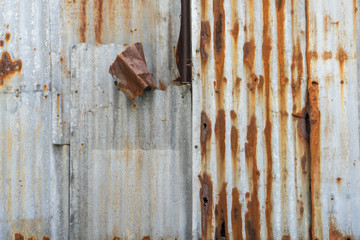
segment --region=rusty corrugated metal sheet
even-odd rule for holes
[[[307,48],[307,56],[309,76],[308,88],[309,92],[311,135],[310,134],[311,162],[312,225],[313,237],[319,239],[360,239],[360,197],[359,154],[358,85],[356,43],[357,1],[344,1],[308,1],[307,12],[308,19]]]
[[[124,239],[141,239],[146,236],[156,239],[191,239],[191,168],[191,128],[186,127],[191,117],[191,92],[188,86],[169,86],[164,90],[147,91],[141,96],[137,97],[134,103],[115,87],[108,69],[118,53],[125,48],[120,45],[99,45],[83,44],[74,46],[71,57],[71,70],[72,74],[71,85],[72,102],[71,115],[71,136],[70,140],[71,158],[71,239],[111,239],[115,236]],[[155,70],[154,78],[158,79],[169,71],[159,72]]]
[[[321,239],[359,238],[359,177],[354,174],[358,172],[359,146],[358,115],[358,93],[356,63],[356,1],[300,1],[294,0],[260,1],[213,1],[199,0],[193,2],[194,13],[192,23],[194,76],[193,89],[193,143],[197,146],[193,154],[193,224],[194,236],[209,239],[221,238],[246,239]]]
[[[29,238],[46,239],[49,235],[54,239],[67,239],[68,229],[68,189],[69,183],[68,178],[69,146],[51,146],[51,96],[52,90],[50,69],[51,58],[50,54],[49,5],[47,1],[0,1],[0,51],[2,56],[0,60],[0,176],[0,239]]]
[[[209,239],[224,237],[234,239],[310,239],[310,202],[308,134],[306,130],[306,92],[307,74],[305,61],[306,31],[305,1],[284,1],[199,1],[193,1],[194,12],[192,22],[194,78],[193,87],[193,143],[199,147],[194,150],[193,159],[193,222],[194,236]]]

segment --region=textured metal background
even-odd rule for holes
[[[336,0],[191,0],[193,87],[170,84],[179,77],[175,56],[180,27],[181,0],[50,0],[46,1],[24,0],[2,0],[0,4],[0,53],[8,52],[14,60],[22,60],[22,70],[14,73],[0,58],[0,73],[4,83],[0,88],[0,239],[199,239],[314,239],[360,239],[359,115],[357,70],[360,66],[357,60],[357,1]],[[147,64],[159,88],[140,97],[133,103],[115,88],[108,70],[116,55],[128,45],[138,41],[143,43]]]
[[[235,239],[341,239],[346,236],[355,239],[359,239],[359,177],[354,175],[358,170],[359,153],[357,77],[356,72],[356,1],[304,1],[298,0],[218,1],[194,0],[192,6],[192,28],[194,73],[193,92],[193,144],[199,146],[193,152],[193,234],[195,238],[215,239],[223,237]],[[306,115],[307,88],[309,88],[310,115]],[[339,46],[344,49],[346,57],[339,56]],[[314,116],[317,108],[321,115],[321,121]],[[310,149],[307,125],[311,127]],[[312,86],[319,86],[319,91],[314,94]],[[310,161],[311,165],[311,194],[310,189]],[[308,70],[311,74],[308,86]]]

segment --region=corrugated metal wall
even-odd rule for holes
[[[180,27],[181,2],[177,0],[80,0],[16,1],[0,1],[0,49],[2,56],[0,60],[0,239],[250,239],[360,239],[359,116],[357,62],[357,1],[339,0],[191,0],[193,86],[175,86],[171,82],[179,77],[175,57]],[[115,57],[130,44],[139,41],[143,43],[147,65],[160,89],[144,93],[134,104],[116,89],[108,70]]]

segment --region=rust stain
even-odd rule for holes
[[[213,219],[213,184],[210,175],[209,175],[205,172],[201,175],[203,176],[199,175],[199,179],[201,186],[199,196],[200,196],[201,210],[201,225],[202,239],[212,239],[213,227],[212,221]]]
[[[215,130],[214,128],[215,133],[217,152],[217,162],[218,172],[219,182],[220,184],[224,183],[225,179],[225,157],[226,143],[225,145],[226,130],[225,111],[222,109],[220,109],[217,114],[217,116],[215,124]]]
[[[95,13],[94,25],[95,39],[95,43],[98,44],[102,43],[103,22],[103,0],[95,0],[94,5],[94,15]]]
[[[273,214],[272,209],[272,167],[273,163],[272,154],[272,134],[271,111],[270,88],[271,77],[270,72],[270,57],[272,49],[271,29],[270,14],[270,0],[263,0],[263,33],[262,56],[262,60],[264,71],[265,97],[265,125],[264,132],[267,164],[266,171],[266,199],[265,210],[266,224],[267,234],[270,239],[273,235],[272,222],[272,218]]]
[[[239,24],[236,18],[235,20],[233,19],[234,22],[233,25],[232,29],[230,31],[231,35],[233,38],[236,43],[238,38],[239,32]]]
[[[322,56],[323,60],[327,60],[332,58],[332,52],[330,51],[325,51]]]
[[[60,95],[58,92],[57,97],[57,106],[56,104],[57,108],[57,117],[59,117],[60,113]]]
[[[337,228],[337,225],[335,217],[331,217],[333,216],[329,217],[329,239],[332,240],[346,240],[351,240],[355,239],[350,235],[346,234],[344,234]]]
[[[243,50],[244,55],[243,56],[243,60],[247,67],[251,70],[253,70],[255,58],[255,50],[256,46],[255,45],[254,40],[252,40],[244,43]]]
[[[255,90],[257,85],[258,85],[258,79],[256,75],[255,74],[251,74],[249,78],[249,80],[247,86],[248,87],[250,91],[254,91]]]
[[[246,239],[260,239],[260,230],[261,232],[260,223],[260,206],[258,196],[258,183],[260,175],[257,166],[257,159],[256,155],[257,143],[257,132],[256,117],[252,116],[249,124],[247,128],[247,141],[245,145],[245,152],[246,160],[249,176],[251,180],[251,194],[246,194],[249,198],[247,205],[247,211],[245,215],[245,225]]]
[[[144,235],[143,240],[151,240],[150,236],[145,236]]]
[[[166,86],[163,82],[159,80],[159,88],[161,91],[165,91],[166,90]]]
[[[291,239],[290,235],[286,235],[282,236],[282,239],[280,240],[291,240]]]
[[[113,240],[121,240],[121,238],[116,236],[115,237],[114,235]]]
[[[210,22],[208,21],[201,21],[200,43],[200,52],[201,56],[202,64],[204,64],[207,62],[208,56],[208,52],[210,47],[211,35],[211,29]]]
[[[42,240],[50,240],[50,237],[48,236],[43,236]]]
[[[238,151],[239,141],[239,132],[237,128],[233,125],[231,128],[231,153],[233,172],[233,177],[235,187],[237,183],[236,171],[237,172]]]
[[[215,225],[216,223],[215,232],[215,239],[229,239],[228,226],[227,205],[227,197],[226,188],[227,184],[223,182],[221,190],[218,195],[218,202],[215,207]]]
[[[206,168],[207,163],[207,159],[208,151],[208,149],[210,153],[210,149],[207,148],[211,146],[211,144],[210,139],[211,141],[212,125],[210,119],[204,111],[202,111],[201,116],[201,125],[200,134],[201,152],[201,156],[202,162],[205,166]]]
[[[9,32],[5,34],[5,38],[6,42],[9,42],[11,38],[11,32],[10,34]]]
[[[79,22],[79,31],[80,43],[84,43],[86,42],[87,22],[87,12],[86,7],[87,9],[87,4],[88,0],[80,0],[80,5]]]
[[[238,1],[234,0],[231,0],[232,29],[230,31],[232,38],[232,55],[233,53],[232,60],[232,72],[233,90],[232,94],[233,98],[233,105],[236,110],[240,109],[239,108],[240,92],[240,81],[238,75],[238,38],[239,32],[238,9],[237,5]],[[233,175],[236,177],[236,174]],[[234,125],[237,126],[237,124]]]
[[[0,40],[0,47],[3,47],[4,45],[4,40]]]
[[[24,240],[24,236],[23,235],[19,233],[15,233],[14,238],[16,240]]]
[[[300,117],[304,117],[305,112],[302,108],[298,109],[298,106],[301,107],[302,95],[301,86],[302,82],[301,81],[303,77],[303,55],[302,55],[300,39],[301,38],[297,37],[296,42],[293,47],[293,51],[291,69],[291,83],[293,102],[293,115],[299,116]]]
[[[231,223],[232,227],[233,239],[240,240],[244,239],[243,238],[242,231],[242,212],[240,200],[240,194],[238,189],[237,188],[233,188],[232,193],[232,199],[231,218]]]
[[[5,51],[4,53],[3,51],[0,61],[0,86],[1,88],[4,84],[6,80],[7,80],[15,74],[21,72],[22,68],[22,61],[19,59],[13,60],[9,52]]]
[[[302,156],[301,161],[301,166],[303,174],[306,174],[306,156]]]
[[[312,72],[311,65],[312,61],[314,60],[313,55],[314,51],[310,49],[310,28],[308,27],[306,29],[306,57],[308,73],[308,102],[310,129],[310,155],[311,159],[310,168],[311,169],[310,173],[311,183],[310,181],[311,195],[311,204],[312,208],[311,217],[311,222],[315,223],[317,224],[311,224],[310,230],[312,239],[323,239],[322,232],[321,201],[320,197],[321,183],[321,161],[320,156],[321,152],[320,143],[320,127],[321,115],[319,107],[319,87],[315,77]],[[310,23],[310,18],[314,18],[310,15],[309,4],[309,0],[306,0],[306,26],[311,26]]]
[[[340,188],[341,184],[342,178],[339,177],[336,179],[338,187]]]
[[[224,79],[224,73],[225,51],[225,19],[224,0],[214,0],[213,3],[214,27],[214,36],[213,41],[214,47],[215,69],[215,77],[218,94],[216,94],[216,104],[217,110],[224,109],[224,96],[225,92],[224,90],[226,82]]]

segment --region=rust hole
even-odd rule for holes
[[[7,34],[6,32],[5,39],[7,42],[11,39],[11,34],[8,32]]]

